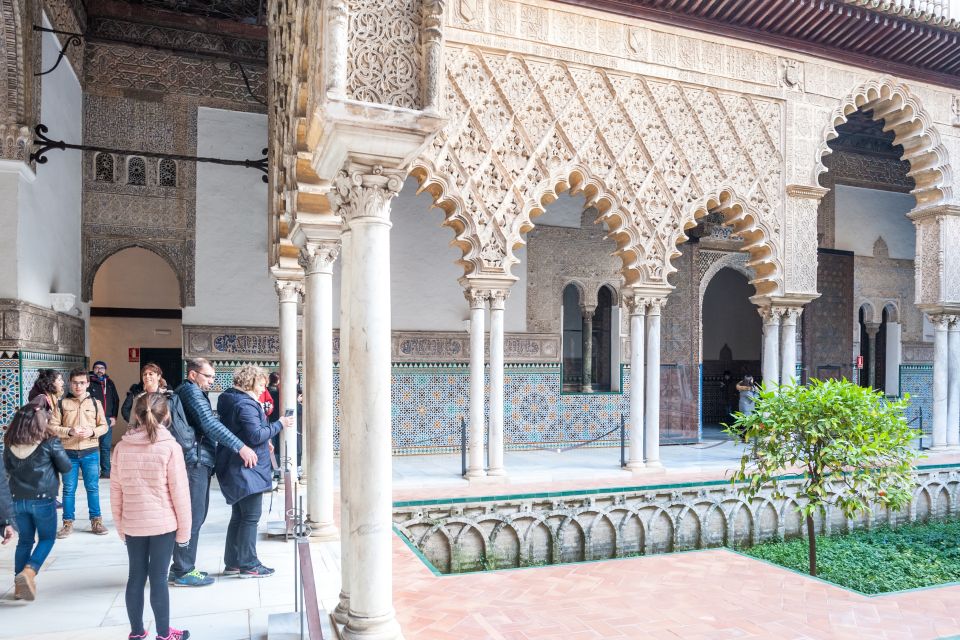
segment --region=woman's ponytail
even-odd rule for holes
[[[170,420],[169,406],[166,396],[161,393],[148,393],[140,394],[134,404],[133,412],[137,426],[144,429],[151,443],[156,443],[157,433],[160,428],[169,424]]]

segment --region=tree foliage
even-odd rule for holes
[[[903,414],[908,398],[891,402],[880,393],[844,380],[811,381],[808,385],[788,385],[760,390],[751,415],[734,414],[735,421],[727,431],[742,436],[750,443],[731,482],[742,483],[740,492],[750,497],[758,495],[763,488],[772,484],[776,495],[783,496],[780,475],[792,472],[802,473],[797,495],[798,509],[807,521],[811,574],[816,576],[816,557],[813,516],[829,507],[840,509],[849,519],[877,504],[896,511],[910,503],[913,487],[913,464],[919,455],[911,443],[919,434],[907,424]]]

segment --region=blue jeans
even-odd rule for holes
[[[63,520],[75,521],[75,497],[80,473],[82,472],[84,485],[86,492],[90,519],[101,516],[99,497],[99,476],[100,472],[99,453],[97,449],[90,449],[81,452],[67,451],[67,455],[71,459],[72,467],[63,477]]]
[[[55,499],[50,498],[27,500],[16,500],[14,504],[19,537],[15,554],[15,573],[19,573],[28,565],[38,571],[52,549],[56,540],[57,520]]]
[[[111,466],[112,430],[112,427],[109,427],[106,433],[99,438],[99,445],[100,467],[102,474],[109,477]]]

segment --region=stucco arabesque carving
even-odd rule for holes
[[[512,248],[524,243],[524,234],[546,204],[563,191],[584,192],[588,206],[595,206],[617,245],[626,284],[664,286],[684,230],[713,207],[726,208],[726,221],[752,238],[747,247],[756,263],[761,288],[772,294],[782,290],[780,267],[783,158],[780,146],[783,110],[781,101],[565,63],[463,47],[449,47],[443,106],[449,123],[411,170],[448,214],[446,223],[456,231],[467,275],[496,271],[507,275],[517,261]],[[491,263],[488,257],[496,248],[503,257],[502,267]]]
[[[0,96],[0,158],[27,162],[32,138],[32,127],[38,121],[40,83],[34,76],[36,63],[40,60],[40,38],[33,37],[32,26],[39,23],[41,3],[27,0],[8,0],[0,4],[0,49],[5,65]]]

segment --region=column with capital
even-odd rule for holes
[[[490,362],[489,432],[488,439],[488,465],[487,476],[501,476],[506,475],[503,462],[504,454],[504,317],[505,301],[509,294],[509,290],[491,290],[490,295],[490,336],[489,340]]]
[[[489,295],[488,291],[470,288],[465,291],[465,296],[470,306],[470,359],[469,364],[470,386],[468,436],[469,443],[468,466],[465,478],[478,478],[487,476],[484,467],[484,434],[485,430],[484,399],[484,365],[485,361],[484,344],[484,336],[485,312]]]
[[[299,291],[302,281],[298,279],[281,279],[277,278],[275,285],[279,300],[280,373],[280,405],[281,413],[292,410],[296,413],[297,403],[297,309],[299,297]],[[290,470],[296,482],[297,450],[297,428],[283,429],[282,436],[280,458],[282,468]]]
[[[946,445],[951,448],[960,448],[960,317],[950,314],[948,322],[948,403],[946,433]]]
[[[404,174],[377,167],[354,167],[348,172],[341,172],[335,183],[338,209],[351,230],[348,278],[348,352],[348,374],[341,398],[349,432],[346,451],[348,472],[348,496],[350,584],[348,618],[341,636],[346,639],[393,640],[402,637],[392,604],[392,492],[391,381],[390,203],[402,186]]]
[[[592,338],[593,330],[593,319],[595,311],[595,307],[585,307],[581,307],[582,317],[582,374],[581,391],[585,393],[592,393],[592,366],[593,344]]]
[[[780,325],[783,312],[781,308],[770,306],[765,306],[758,309],[763,321],[763,338],[762,371],[763,385],[779,385],[780,337]]]
[[[627,469],[644,469],[644,408],[645,390],[644,386],[645,336],[646,301],[642,298],[635,296],[625,298],[630,320],[630,384],[629,409],[629,451],[627,463]]]
[[[868,339],[868,359],[867,363],[868,383],[869,388],[876,389],[876,368],[877,364],[876,359],[876,340],[880,327],[880,323],[874,322],[865,322],[865,329]]]
[[[930,316],[935,329],[934,340],[933,389],[932,449],[944,449],[947,444],[949,381],[949,339],[948,334],[949,316],[940,314]]]
[[[781,326],[781,376],[783,384],[788,385],[796,383],[797,351],[796,347],[797,333],[797,325],[802,309],[795,307],[784,308]]]
[[[661,397],[660,380],[660,341],[661,309],[665,302],[665,298],[651,298],[647,301],[646,326],[646,361],[645,384],[646,395],[645,402],[645,424],[643,445],[644,453],[644,463],[646,467],[662,467],[659,454],[660,406]]]
[[[353,548],[350,530],[350,495],[349,490],[351,474],[349,463],[359,456],[349,456],[350,448],[349,437],[355,431],[350,425],[350,417],[345,410],[343,399],[345,390],[349,385],[349,359],[350,327],[349,323],[351,298],[350,289],[352,270],[351,246],[352,234],[348,224],[344,220],[341,230],[341,277],[340,288],[339,359],[341,404],[339,427],[340,487],[340,514],[341,586],[338,603],[332,614],[338,624],[345,625],[349,617],[349,612],[353,559]]]
[[[307,242],[301,250],[300,264],[305,271],[304,331],[306,336],[304,354],[304,420],[305,452],[308,482],[307,501],[307,514],[312,536],[324,539],[337,538],[333,505],[334,486],[333,407],[333,352],[332,293],[333,265],[340,252],[340,240],[330,240],[323,242]]]

